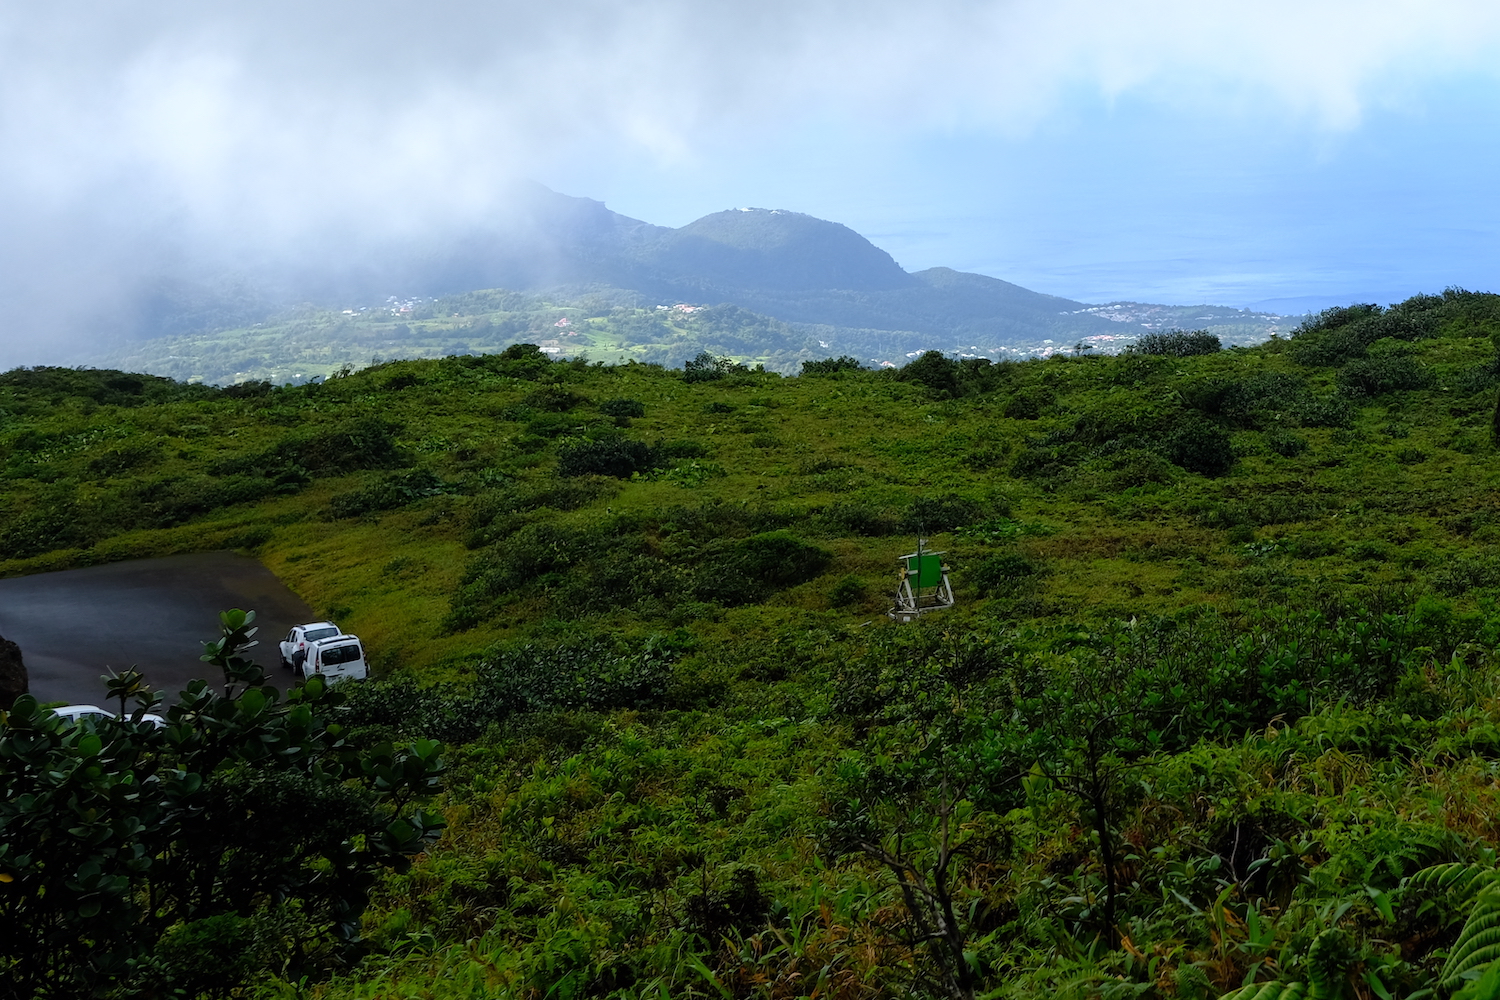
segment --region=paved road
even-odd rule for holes
[[[258,643],[249,654],[271,673],[276,686],[289,686],[291,676],[277,669],[276,644],[292,625],[317,619],[312,610],[256,560],[230,552],[209,552],[121,563],[0,580],[0,635],[18,644],[29,673],[31,692],[40,700],[103,705],[105,669],[139,666],[152,686],[166,694],[169,703],[188,680],[199,677],[221,684],[222,672],[201,662],[202,643],[220,636],[219,611],[235,608],[257,611]]]

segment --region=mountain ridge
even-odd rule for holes
[[[1088,303],[1033,291],[1002,279],[939,267],[908,273],[885,251],[845,225],[785,209],[732,209],[709,214],[678,228],[663,227],[615,212],[598,200],[561,194],[535,182],[514,188],[504,210],[459,230],[433,235],[419,245],[394,243],[374,248],[333,247],[323,265],[286,266],[194,281],[171,275],[141,295],[131,313],[132,341],[249,325],[297,305],[366,307],[390,298],[438,298],[487,288],[531,293],[623,291],[647,301],[737,306],[782,322],[815,327],[909,335],[947,345],[971,345],[978,350],[1027,349],[1049,342],[1096,339],[1105,343],[1121,334],[1120,321],[1102,316]],[[1274,330],[1275,316],[1257,314],[1248,339],[1262,339]]]

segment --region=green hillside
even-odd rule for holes
[[[1220,351],[1211,335],[1157,334],[1124,354],[996,363],[926,353],[898,371],[816,361],[795,378],[707,356],[599,365],[630,321],[691,335],[703,317],[611,303],[597,315],[505,299],[400,319],[424,337],[459,336],[452,313],[527,316],[504,340],[575,327],[602,353],[559,361],[533,347],[376,364],[314,384],[213,387],[115,371],[19,368],[0,377],[0,574],[13,575],[179,551],[236,548],[255,555],[312,605],[364,638],[382,679],[351,692],[343,723],[353,746],[436,738],[445,743],[444,838],[375,886],[355,945],[286,912],[297,904],[260,896],[114,977],[126,994],[181,981],[233,944],[244,995],[271,997],[1223,997],[1495,997],[1500,816],[1500,469],[1496,462],[1499,296],[1452,291],[1392,306],[1329,310],[1284,339]],[[959,606],[908,626],[885,618],[897,563],[919,534],[947,555]],[[745,318],[711,312],[723,354],[754,358]],[[390,321],[319,315],[353,341]]]
[[[551,297],[496,290],[472,292],[438,299],[394,302],[375,308],[340,310],[306,307],[256,325],[138,341],[96,359],[102,365],[134,371],[145,371],[179,380],[223,384],[264,380],[281,384],[331,376],[345,369],[360,369],[390,358],[415,359],[498,352],[515,343],[532,343],[554,358],[585,356],[595,362],[616,363],[630,360],[676,366],[706,349],[793,374],[803,360],[828,356],[813,333],[730,305],[707,307],[690,303],[643,304],[637,294],[613,289],[574,296]]]
[[[990,278],[934,269],[912,280],[937,286],[946,305],[929,304],[946,318],[950,331],[942,336],[913,332],[931,327],[932,315],[903,314],[890,303],[859,292],[783,292],[780,306],[799,309],[800,297],[837,297],[873,325],[880,315],[911,324],[890,329],[788,323],[730,304],[704,305],[716,301],[713,290],[697,289],[694,297],[655,302],[619,288],[540,296],[496,289],[432,299],[393,301],[378,307],[342,310],[305,307],[253,325],[204,330],[129,342],[91,360],[96,366],[157,374],[179,380],[222,385],[261,380],[297,383],[394,359],[439,358],[456,354],[496,353],[516,343],[533,343],[555,358],[581,357],[612,364],[631,360],[675,367],[704,350],[784,374],[796,374],[803,361],[851,354],[871,366],[901,364],[925,350],[936,348],[994,360],[1047,354],[1080,346],[1111,353],[1154,331],[1172,328],[1208,329],[1226,344],[1250,345],[1286,328],[1279,317],[1211,306],[1167,306],[1119,303],[1080,310],[1093,325],[1080,330],[1073,311],[1059,313],[1057,305],[1080,306],[1025,291]],[[1043,302],[1045,309],[1031,308],[1033,326],[1061,340],[1021,331],[997,347],[986,302],[998,289]],[[767,301],[770,313],[781,307]]]

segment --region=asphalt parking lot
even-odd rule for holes
[[[168,704],[187,681],[199,677],[222,684],[221,672],[199,660],[204,642],[219,638],[219,611],[234,608],[257,611],[258,645],[248,652],[284,688],[291,678],[278,669],[276,644],[293,625],[319,617],[257,560],[230,552],[208,552],[118,563],[0,580],[0,635],[18,644],[29,673],[31,693],[44,702],[86,703],[104,706],[103,673],[138,665],[152,686],[166,694]]]

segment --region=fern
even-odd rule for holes
[[[1456,862],[1429,867],[1415,873],[1403,884],[1400,895],[1402,903],[1415,903],[1414,915],[1420,918],[1436,912],[1446,924],[1456,922],[1464,917],[1473,901],[1488,889],[1500,883],[1500,870],[1486,866]]]
[[[1479,969],[1500,959],[1500,889],[1488,889],[1479,896],[1452,949],[1440,975],[1440,985],[1449,991],[1465,983],[1465,973]]]
[[[1240,988],[1221,996],[1220,1000],[1307,1000],[1310,996],[1307,986],[1301,982],[1284,983],[1280,981],[1253,985]]]
[[[1174,982],[1177,997],[1181,1000],[1207,1000],[1213,993],[1212,985],[1206,972],[1200,966],[1188,964],[1177,967],[1174,976]]]
[[[1307,959],[1310,987],[1307,995],[1314,1000],[1330,1000],[1344,994],[1345,974],[1358,958],[1354,942],[1347,932],[1339,928],[1330,928],[1319,933],[1309,948]]]
[[[1492,963],[1484,973],[1477,979],[1469,981],[1464,987],[1453,995],[1449,1000],[1493,1000],[1496,996],[1500,996],[1500,963]]]
[[[1222,996],[1219,1000],[1336,1000],[1346,995],[1346,973],[1358,957],[1353,941],[1347,932],[1339,928],[1331,928],[1320,933],[1308,949],[1307,958],[1309,983],[1295,982],[1272,982],[1243,987]]]

